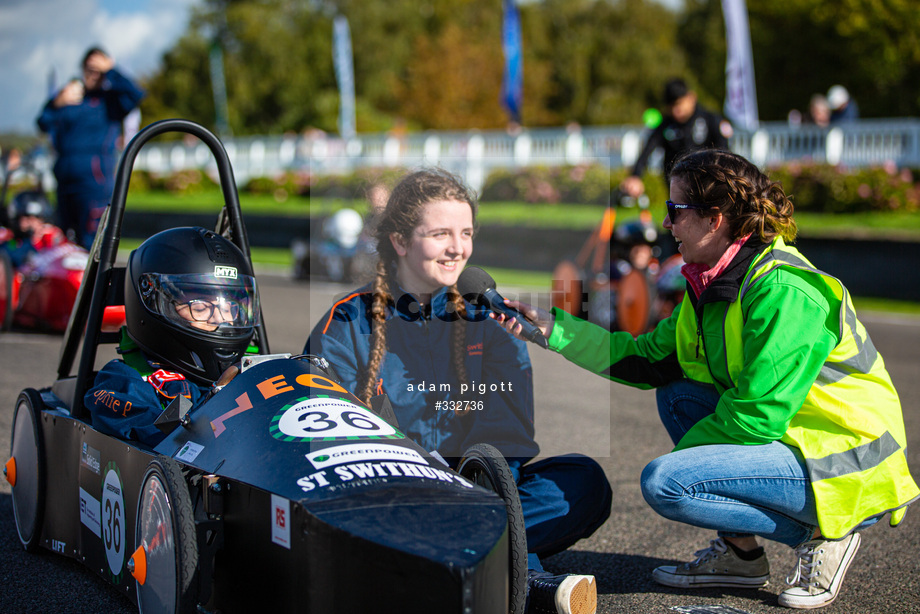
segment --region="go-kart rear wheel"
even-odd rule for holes
[[[493,446],[486,444],[475,444],[469,448],[461,459],[458,468],[458,473],[472,482],[495,492],[504,500],[508,519],[509,533],[509,589],[509,614],[523,614],[526,601],[527,573],[527,543],[522,509],[517,489],[511,469],[501,453]]]
[[[143,480],[139,498],[135,536],[137,547],[128,568],[136,579],[138,607],[141,614],[156,613],[192,613],[196,608],[198,551],[192,505],[187,485],[176,462],[166,457],[159,457],[149,464]]]
[[[15,306],[13,303],[13,281],[15,273],[13,269],[10,257],[5,249],[0,249],[0,330],[6,331],[11,328]]]
[[[584,302],[585,274],[575,263],[569,260],[564,260],[555,267],[553,274],[551,292],[551,302],[552,306],[579,317],[584,317]]]
[[[20,394],[17,400],[13,421],[11,440],[11,457],[6,466],[7,478],[12,486],[12,497],[15,522],[19,539],[27,551],[34,551],[40,542],[45,502],[45,489],[46,485],[44,443],[40,420],[40,415],[43,403],[38,392],[33,389],[25,389]]]
[[[650,301],[649,286],[644,272],[634,269],[620,280],[616,305],[617,318],[619,330],[623,330],[637,336],[647,331],[649,326]]]

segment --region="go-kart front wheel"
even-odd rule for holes
[[[527,543],[522,509],[516,485],[510,468],[503,456],[495,447],[488,444],[477,444],[470,447],[461,459],[457,470],[459,474],[476,484],[495,492],[504,500],[508,519],[509,535],[509,588],[509,614],[523,614],[526,602],[527,570]]]
[[[11,440],[11,455],[5,466],[6,479],[11,483],[14,515],[18,535],[21,542],[27,551],[34,551],[38,546],[41,535],[45,502],[45,460],[43,436],[40,421],[40,415],[43,403],[38,392],[33,389],[25,389],[20,394],[17,400],[13,421]]]
[[[149,464],[142,483],[138,506],[135,542],[138,546],[129,564],[129,568],[137,583],[138,608],[141,614],[158,613],[191,613],[196,608],[198,551],[193,512],[188,487],[175,460],[160,456]]]

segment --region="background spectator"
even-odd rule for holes
[[[47,102],[37,120],[38,128],[50,135],[57,155],[54,171],[57,182],[57,210],[61,228],[77,243],[89,248],[94,240],[98,220],[112,195],[116,161],[116,145],[122,132],[122,121],[138,105],[144,94],[142,90],[115,68],[115,61],[97,46],[87,51],[81,64],[84,78],[71,80]]]
[[[809,122],[820,127],[827,127],[830,123],[830,107],[826,97],[820,93],[816,93],[811,98],[809,104]]]
[[[632,197],[637,197],[644,192],[644,185],[641,179],[652,153],[659,147],[664,148],[664,178],[667,185],[669,171],[675,159],[682,153],[699,148],[711,148],[728,149],[728,139],[733,133],[730,123],[717,114],[710,111],[698,104],[696,93],[688,87],[683,79],[675,78],[667,82],[663,91],[663,101],[666,107],[665,117],[649,136],[634,166],[631,175],[624,180],[621,189]]]
[[[827,100],[831,111],[830,120],[831,124],[850,122],[858,120],[860,115],[858,107],[856,103],[851,97],[847,89],[841,85],[834,85],[828,90]]]

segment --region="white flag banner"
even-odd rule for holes
[[[738,128],[752,131],[757,129],[759,123],[754,76],[754,72],[748,16],[745,0],[721,0],[726,29],[727,56],[726,61],[726,95],[724,105],[725,116]]]
[[[339,132],[342,138],[347,140],[353,138],[356,133],[356,110],[353,62],[350,30],[347,19],[340,15],[333,20],[333,51],[334,69],[340,92]]]

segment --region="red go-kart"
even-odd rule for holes
[[[43,228],[53,232],[40,231],[44,234],[37,246],[19,266],[15,266],[6,245],[13,246],[33,239],[17,237],[11,226],[17,223],[15,210],[25,203],[25,207],[35,207],[35,211],[17,211],[32,216],[50,217],[51,207],[41,189],[41,181],[39,177],[36,189],[23,191],[13,198],[8,218],[0,221],[0,330],[9,330],[12,326],[52,332],[62,332],[66,329],[87,262],[88,251],[65,239],[60,230],[47,224]],[[32,172],[39,176],[29,158],[24,158],[14,170],[6,163],[0,205],[0,211],[6,214],[6,196],[12,174],[16,171]]]
[[[87,261],[88,251],[68,241],[32,254],[28,261],[18,269],[14,269],[7,253],[0,249],[0,326],[7,331],[13,326],[46,331],[63,332],[66,328]],[[4,239],[2,229],[0,233],[0,243]]]

